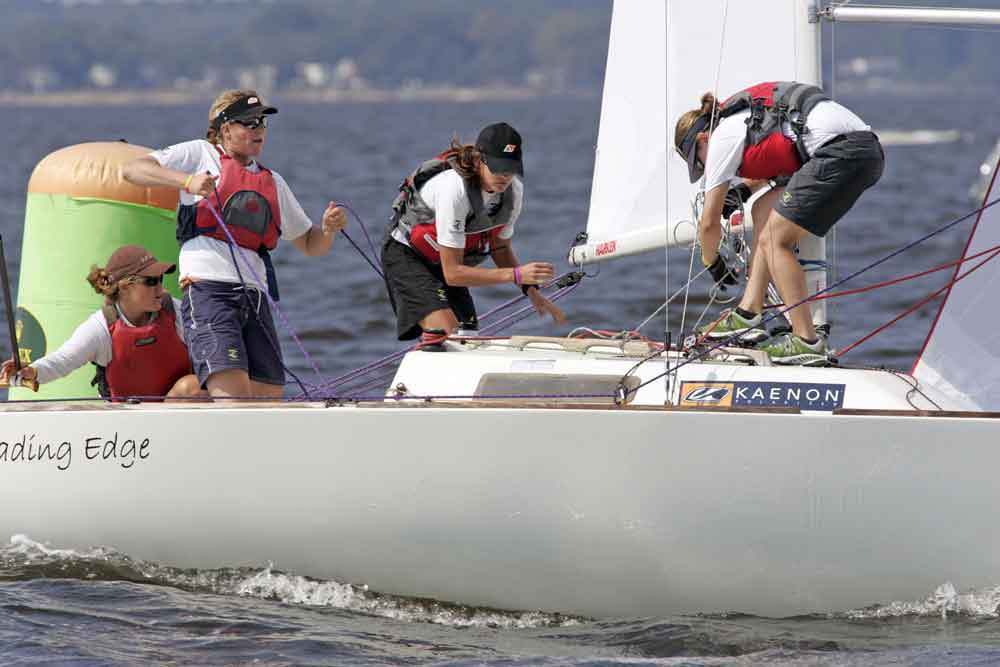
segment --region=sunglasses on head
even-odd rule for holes
[[[237,123],[251,130],[261,128],[267,128],[267,122],[265,116],[259,116],[248,119],[235,119],[233,122]]]
[[[135,278],[135,282],[143,284],[148,287],[154,287],[163,283],[163,276],[162,274],[158,276],[138,276]]]

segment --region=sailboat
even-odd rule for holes
[[[953,284],[913,371],[773,367],[762,354],[729,346],[699,354],[647,341],[529,336],[446,341],[444,352],[407,352],[384,400],[228,404],[100,403],[4,404],[0,424],[0,535],[24,534],[64,549],[107,544],[134,557],[182,567],[255,566],[270,562],[282,570],[368,586],[377,591],[510,609],[540,609],[603,617],[734,611],[773,616],[852,609],[875,602],[920,597],[948,580],[959,588],[997,584],[1000,530],[992,514],[1000,499],[993,472],[1000,467],[1000,371],[988,319],[1000,272],[990,264]],[[770,0],[771,7],[721,0],[615,2],[587,241],[572,251],[579,264],[691,243],[695,192],[669,139],[672,120],[710,87],[729,92],[760,80],[789,79],[819,83],[819,24],[824,11],[809,0]],[[983,209],[963,258],[1000,245],[1000,210]],[[763,20],[771,37],[768,57],[750,63],[755,29]],[[823,260],[821,240],[809,252]]]

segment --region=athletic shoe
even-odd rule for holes
[[[727,309],[723,314],[722,319],[714,324],[710,324],[698,330],[699,340],[716,342],[726,339],[732,339],[734,343],[750,346],[754,346],[768,339],[769,335],[766,330],[761,327],[762,316],[759,314],[750,320],[738,314],[735,309]]]
[[[829,351],[825,340],[820,336],[814,344],[807,343],[800,337],[793,334],[787,334],[776,339],[772,343],[760,348],[767,353],[774,364],[783,365],[802,365],[807,366],[826,365],[829,361]]]

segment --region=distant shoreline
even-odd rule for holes
[[[498,86],[459,87],[455,86],[429,86],[416,88],[343,90],[283,90],[276,93],[261,93],[267,98],[312,103],[385,103],[419,101],[441,101],[464,103],[498,100],[522,100],[555,97],[598,98],[601,91],[585,89],[555,93],[527,87]],[[11,91],[0,91],[0,107],[43,107],[64,106],[71,107],[148,105],[161,106],[186,105],[211,101],[216,91],[138,90],[86,90],[35,93],[27,93]]]

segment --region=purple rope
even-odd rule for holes
[[[344,208],[352,214],[361,226],[364,235],[372,252],[373,256],[378,257],[378,253],[368,233],[364,222],[354,209],[347,203],[334,200],[336,206]]]
[[[284,314],[267,290],[262,290],[269,304],[278,314],[284,326],[288,331],[298,348],[322,383],[324,378],[317,365],[307,351]],[[231,245],[238,250],[240,258],[258,283],[265,286],[267,281],[261,281],[261,279],[246,256],[247,251],[236,243],[229,229],[210,200],[205,198],[208,209],[219,223],[224,231]]]
[[[482,334],[492,334],[497,332],[508,326],[526,319],[533,312],[533,305],[530,304],[523,307],[511,314],[487,327],[483,327]],[[553,293],[549,299],[551,301],[556,301],[575,289],[580,283],[575,284],[562,288]]]

